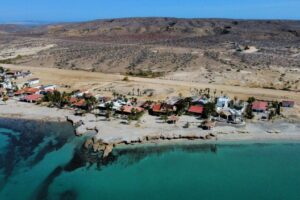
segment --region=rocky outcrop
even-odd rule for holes
[[[156,135],[146,136],[142,138],[139,137],[125,140],[117,140],[108,142],[104,142],[101,140],[97,140],[96,136],[92,139],[89,139],[85,142],[84,147],[86,149],[90,149],[94,152],[103,152],[102,158],[106,158],[112,151],[114,146],[116,146],[122,144],[128,145],[133,144],[138,144],[147,143],[164,140],[169,140],[167,141],[174,140],[182,139],[191,140],[208,140],[217,139],[216,135],[212,133],[208,133],[210,134],[202,135],[198,135],[194,134],[188,135],[179,135],[173,134],[175,135]]]
[[[104,158],[108,157],[110,153],[111,153],[113,149],[113,145],[109,144],[110,145],[106,145],[104,150],[103,153],[102,157]]]
[[[85,126],[83,125],[80,126],[75,129],[75,133],[78,137],[79,136],[83,135],[87,133],[87,130]]]
[[[79,126],[83,124],[83,122],[81,118],[81,117],[76,116],[72,115],[68,115],[67,117],[66,115],[66,120],[72,123],[73,126]]]
[[[86,150],[87,149],[92,145],[93,145],[93,140],[91,139],[87,139],[84,144],[83,146]]]
[[[98,132],[97,128],[95,124],[95,123],[87,121],[88,122],[84,122],[81,117],[76,116],[72,115],[67,115],[69,116],[66,116],[67,121],[71,122],[72,124],[75,128],[75,133],[78,137],[79,136],[86,134],[89,131],[94,131]]]

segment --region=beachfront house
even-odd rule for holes
[[[252,103],[252,111],[255,112],[266,112],[268,108],[268,102],[262,101],[256,101]]]
[[[181,97],[173,96],[175,97],[170,97],[165,100],[165,102],[166,106],[173,107],[177,105],[181,102],[182,102],[183,99]]]
[[[46,86],[41,86],[40,89],[46,91],[50,91],[48,90],[53,91],[57,89],[57,86],[55,85],[44,85]]]
[[[153,115],[158,115],[162,114],[162,113],[161,109],[162,105],[161,103],[155,103],[155,105],[154,103],[149,111],[150,114]]]
[[[35,103],[41,100],[42,100],[43,96],[44,95],[38,94],[30,94],[32,95],[27,95],[21,98],[20,100],[26,102],[31,103]]]
[[[125,105],[121,107],[120,111],[117,112],[119,112],[126,115],[131,114],[134,112],[140,113],[138,112],[142,112],[145,110],[142,108],[137,106]]]
[[[172,105],[164,103],[156,103],[154,104],[153,104],[151,109],[149,110],[149,114],[159,116],[159,115],[163,115],[175,113],[177,108],[176,107],[174,104],[172,107]]]
[[[288,100],[284,100],[283,102],[282,100],[281,106],[285,108],[293,108],[295,105],[295,101]]]
[[[226,96],[221,96],[223,97],[219,97],[217,100],[217,105],[216,103],[217,111],[218,111],[225,108],[229,108],[228,107],[230,100],[230,98]]]
[[[12,83],[10,82],[12,81],[5,81],[0,83],[0,88],[8,89],[12,89],[13,87]]]
[[[194,105],[204,105],[208,103],[209,101],[210,100],[206,97],[193,96],[192,98],[191,96],[191,104]]]
[[[85,99],[77,99],[77,101],[73,102],[72,105],[77,108],[84,109],[86,108],[86,103]]]
[[[84,89],[79,90],[73,91],[73,93],[72,97],[75,97],[80,98],[87,94],[89,94],[89,91]]]
[[[125,102],[125,101],[121,99],[116,99],[118,100],[114,100],[112,103],[112,109],[116,111],[120,111],[122,107],[123,106],[128,105],[132,105],[128,102]]]
[[[27,82],[28,86],[30,86],[38,84],[40,82],[39,78],[31,78],[33,79],[29,79]]]
[[[15,96],[21,96],[21,97],[25,95],[39,94],[40,93],[40,89],[36,88],[27,87],[25,88],[24,88],[15,92]]]
[[[33,74],[29,71],[22,71],[21,75],[20,76],[24,78],[32,75]]]
[[[202,105],[191,105],[188,110],[188,114],[199,116],[201,116],[203,112],[204,109]]]
[[[109,104],[110,105],[111,109],[111,110],[116,111],[121,111],[121,108],[126,105],[131,106],[133,106],[129,103],[131,102],[127,102],[121,99],[116,99],[116,100],[104,102],[100,102],[97,107],[98,107],[99,110],[107,110]]]
[[[17,78],[21,76],[22,76],[22,71],[16,70],[10,70],[6,72],[5,75],[6,77],[11,78]]]
[[[243,114],[243,110],[239,110],[228,108],[224,109],[222,109],[219,113],[219,117],[215,119],[220,122],[224,122],[236,124],[240,124],[244,123]]]

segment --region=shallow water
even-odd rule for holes
[[[106,160],[102,160],[97,156],[81,150],[81,145],[84,139],[74,137],[72,128],[69,124],[47,123],[17,120],[5,120],[1,119],[0,127],[0,199],[108,199],[112,200],[121,199],[232,199],[300,199],[300,143],[244,144],[170,145],[169,146],[135,147],[114,150],[113,154]]]

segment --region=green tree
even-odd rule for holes
[[[216,96],[217,90],[215,88],[214,93],[214,99]]]
[[[275,110],[275,114],[280,115],[281,114],[281,110],[280,103],[278,101],[274,101],[273,103],[272,101],[272,106]]]
[[[136,95],[140,96],[140,90],[141,89],[137,88],[137,92],[138,94]]]
[[[90,111],[94,108],[97,103],[97,99],[93,96],[84,94],[86,95],[84,95],[85,105],[87,110]]]
[[[208,118],[212,115],[216,113],[216,108],[215,103],[211,102],[208,102],[208,103],[204,105],[203,114],[203,116],[204,118]]]
[[[256,100],[255,97],[249,97],[247,101],[250,105],[251,104]]]
[[[253,119],[254,117],[253,111],[252,108],[252,104],[248,104],[246,108],[245,115],[246,118],[249,119]]]
[[[268,116],[268,120],[272,120],[276,115],[275,111],[273,110],[271,110]]]

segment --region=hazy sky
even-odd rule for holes
[[[79,21],[106,18],[135,17],[142,17],[157,16],[191,18],[224,18],[279,19],[300,19],[300,0],[0,0],[0,22],[33,21]]]

